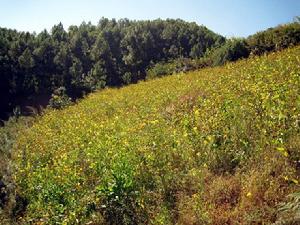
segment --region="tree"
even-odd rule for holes
[[[29,69],[31,68],[35,65],[34,60],[32,56],[31,52],[27,47],[24,52],[22,54],[18,59],[19,63],[21,68]]]
[[[61,22],[57,25],[54,25],[51,30],[53,40],[57,42],[65,42],[67,39],[67,34],[63,27],[62,23]]]
[[[103,63],[99,61],[100,62],[95,63],[95,64],[89,73],[85,80],[86,86],[88,86],[90,90],[95,90],[104,88],[106,86],[106,82],[107,76],[104,68],[103,67]]]

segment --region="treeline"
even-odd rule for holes
[[[229,62],[238,60],[242,58],[246,58],[252,55],[261,55],[269,52],[282,50],[288,47],[298,45],[300,42],[300,18],[297,18],[294,22],[282,25],[259,32],[246,38],[236,38],[228,39],[221,45],[208,49],[202,57],[194,59],[183,58],[169,61],[170,62],[160,62],[148,69],[146,77],[150,79],[163,76],[181,71],[185,71],[197,69],[210,66],[219,66]]]
[[[85,22],[78,26],[72,26],[66,31],[61,23],[53,27],[50,33],[45,30],[38,34],[32,34],[28,32],[19,32],[10,29],[0,28],[0,108],[1,113],[10,111],[22,101],[39,96],[50,96],[57,88],[64,87],[68,95],[74,98],[78,97],[85,93],[107,86],[118,86],[135,82],[146,77],[146,69],[158,62],[184,57],[198,58],[203,56],[208,49],[221,45],[225,42],[225,38],[211,31],[204,26],[200,26],[195,23],[190,23],[177,19],[146,21],[131,21],[127,19],[118,20],[102,18],[96,26]]]

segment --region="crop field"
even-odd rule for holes
[[[280,52],[227,64],[221,67],[209,68],[193,72],[175,74],[171,76],[131,85],[117,89],[108,88],[89,95],[78,103],[61,110],[48,110],[38,118],[35,124],[20,135],[14,147],[14,172],[13,177],[16,183],[17,194],[27,206],[17,208],[17,223],[28,224],[268,224],[290,220],[297,221],[296,217],[300,210],[299,202],[300,146],[300,46]]]

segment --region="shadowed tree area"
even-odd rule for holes
[[[50,96],[53,91],[62,86],[66,88],[67,94],[75,98],[79,97],[83,94],[107,86],[120,86],[124,84],[133,83],[145,78],[145,70],[151,64],[181,57],[201,57],[208,48],[219,45],[224,42],[225,38],[212,32],[205,27],[177,19],[146,21],[131,21],[127,19],[118,20],[102,18],[96,26],[88,23],[83,22],[80,26],[72,26],[66,31],[61,23],[52,27],[50,34],[45,30],[38,34],[32,34],[4,28],[0,28],[0,101],[2,118],[17,105],[21,105],[29,99],[38,96]]]

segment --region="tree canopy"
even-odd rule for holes
[[[146,21],[133,21],[126,19],[119,20],[102,18],[96,26],[85,22],[78,26],[72,26],[66,31],[61,23],[54,26],[49,33],[46,29],[37,35],[27,32],[19,32],[15,30],[0,28],[0,75],[1,95],[0,103],[2,112],[8,107],[12,107],[17,104],[15,100],[18,96],[27,97],[34,96],[38,94],[51,94],[56,89],[62,86],[66,88],[68,94],[74,97],[105,86],[117,86],[135,82],[146,77],[146,70],[149,66],[161,61],[165,61],[182,57],[190,57],[197,58],[202,56],[208,49],[224,43],[225,38],[211,31],[204,26],[200,26],[195,23],[191,23],[178,19],[174,19]]]

